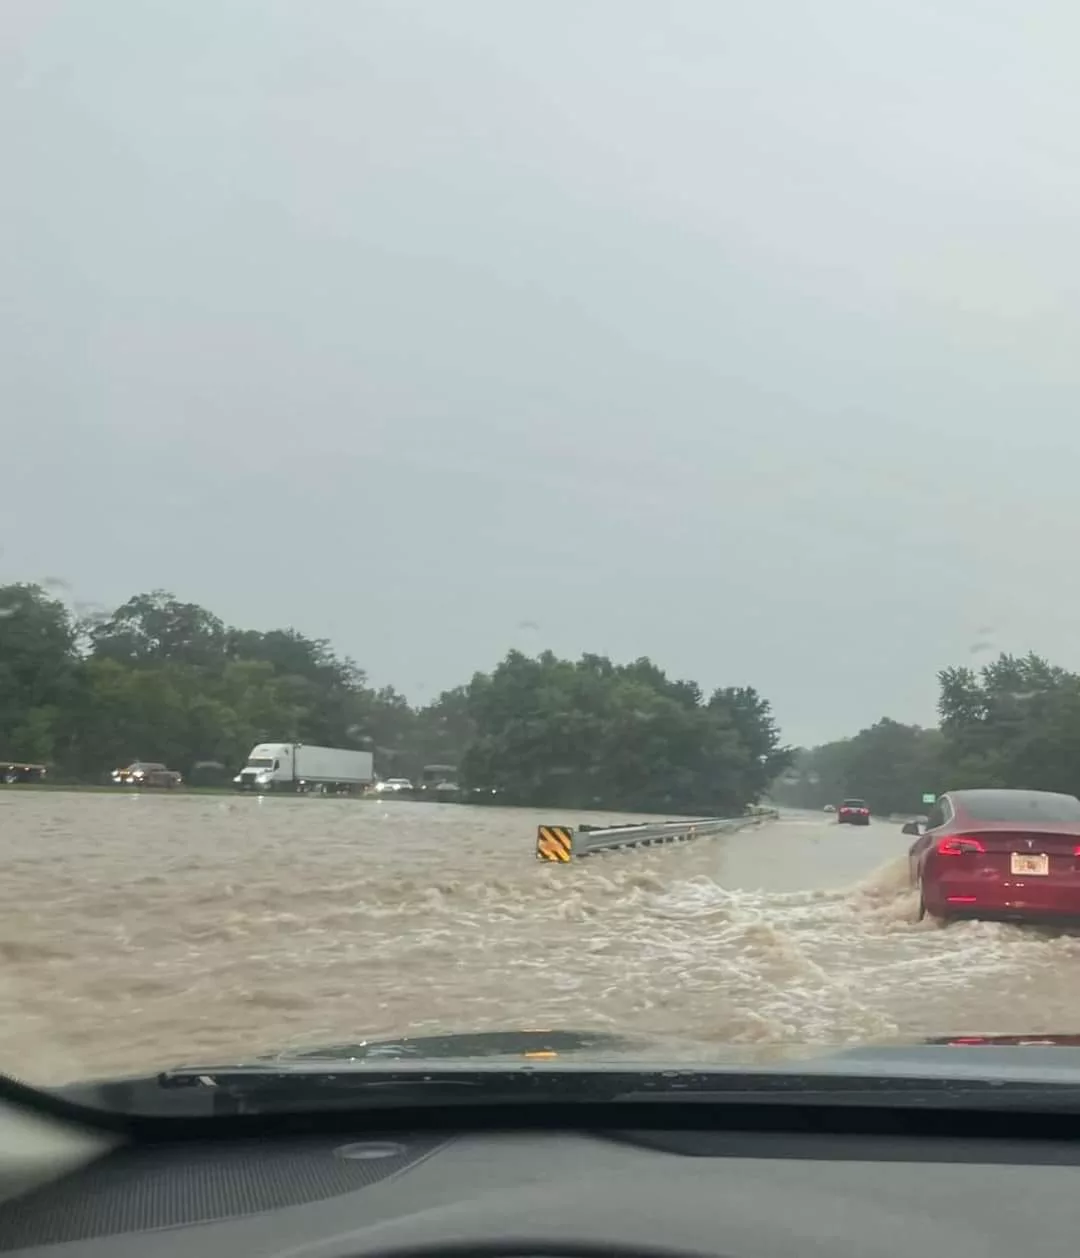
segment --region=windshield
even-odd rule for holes
[[[1064,822],[1080,823],[1080,799],[1073,796],[1046,793],[995,791],[965,792],[957,797],[966,815],[973,820],[1026,823],[1051,822]]]
[[[6,123],[0,614],[0,1070],[39,1085],[404,1041],[479,1057],[523,1031],[557,1035],[557,1059],[758,1064],[954,1038],[1080,1035],[1080,645],[1076,550],[1080,289],[1068,278],[1080,235],[1075,20],[1069,8],[788,1],[772,6],[629,0],[110,4],[8,1],[0,113]]]

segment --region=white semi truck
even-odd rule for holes
[[[363,789],[374,781],[373,757],[371,752],[293,743],[261,743],[252,749],[244,766],[232,781],[238,789],[258,792],[283,791],[349,794]]]

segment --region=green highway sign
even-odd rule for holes
[[[936,802],[936,795],[933,793],[923,793],[922,798],[922,804],[932,804]]]

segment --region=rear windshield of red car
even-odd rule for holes
[[[967,816],[976,821],[1029,822],[1080,822],[1080,799],[1067,795],[1001,791],[982,791],[956,795],[955,802]]]
[[[865,808],[866,804],[865,801],[857,799],[851,799],[843,801],[842,808],[848,809],[855,808]]]

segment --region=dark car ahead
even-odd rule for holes
[[[987,789],[946,792],[929,812],[926,825],[908,852],[911,882],[919,891],[919,914],[939,918],[972,917],[1017,920],[1080,919],[1080,799],[1068,794],[1023,790]]]
[[[845,799],[837,810],[837,820],[839,824],[869,825],[871,817],[870,811],[866,801],[859,799]]]
[[[111,776],[113,782],[118,785],[131,786],[144,786],[170,789],[182,785],[181,773],[169,769],[162,763],[136,761],[124,768],[115,770]]]

